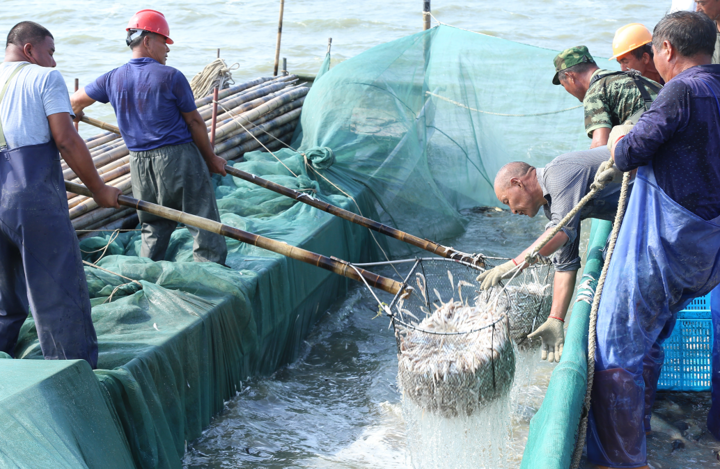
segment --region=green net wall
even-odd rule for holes
[[[248,153],[240,168],[423,237],[441,241],[462,232],[465,224],[459,210],[478,205],[496,205],[491,183],[495,173],[505,162],[521,159],[540,166],[564,152],[588,146],[578,102],[559,87],[551,86],[553,52],[447,27],[439,27],[371,49],[327,71],[328,60],[307,97],[292,147],[274,153]],[[140,240],[137,232],[86,239],[81,244],[87,260],[139,283],[92,268],[86,268],[100,348],[99,370],[95,372],[106,410],[104,427],[77,427],[79,433],[103,432],[100,446],[117,450],[117,466],[179,468],[186,440],[195,439],[247,376],[269,373],[295,358],[300,343],[331,301],[343,295],[349,281],[316,268],[228,239],[228,267],[192,263],[192,237],[182,227],[174,232],[165,263],[139,258]],[[355,262],[380,259],[382,249],[394,256],[408,255],[407,246],[377,236],[377,244],[367,230],[238,179],[215,177],[216,193],[223,223],[317,252]],[[36,407],[5,399],[1,410],[29,427],[43,428],[46,415]],[[84,451],[85,444],[45,430],[35,444],[51,448],[63,442],[90,467],[103,467]],[[42,358],[31,318],[24,324],[16,355],[23,358]],[[61,433],[87,416],[65,399],[65,414],[55,413]],[[0,455],[20,467],[34,467],[14,446],[0,448]],[[48,387],[63,387],[48,376]],[[478,239],[477,252],[482,252],[483,240]]]
[[[563,152],[590,147],[583,130],[583,113],[579,102],[560,87],[550,85],[554,71],[552,60],[556,52],[443,26],[379,46],[336,66],[316,80],[306,99],[301,119],[301,130],[297,131],[292,144],[304,151],[318,146],[333,148],[337,162],[326,172],[352,178],[371,190],[385,222],[431,239],[440,239],[455,235],[463,229],[463,221],[457,210],[480,205],[498,205],[491,186],[495,173],[504,163],[521,159],[540,167]]]

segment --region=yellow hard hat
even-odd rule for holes
[[[612,60],[642,46],[651,42],[652,40],[652,34],[644,25],[637,23],[632,23],[619,28],[616,32],[612,44],[613,52],[614,56],[609,59]]]

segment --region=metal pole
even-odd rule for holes
[[[283,62],[282,73],[283,76],[287,76],[288,75],[287,66],[287,59],[285,58],[283,58]]]
[[[424,0],[423,5],[423,16],[424,30],[427,30],[431,28],[431,4],[430,0]]]
[[[79,89],[79,79],[77,78],[75,78],[74,83],[74,89],[76,93]],[[79,129],[79,122],[76,122],[74,123],[76,131],[80,130]]]
[[[332,42],[332,37],[328,38],[328,43],[327,50],[326,54],[329,54],[331,50]]]
[[[279,58],[280,52],[281,41],[282,27],[284,8],[284,0],[280,0],[280,6],[279,19],[277,40],[273,75],[276,76],[278,75]]]
[[[220,58],[220,48],[218,48],[217,51],[217,58]]]

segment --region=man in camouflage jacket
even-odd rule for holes
[[[555,57],[554,62],[556,72],[551,83],[561,85],[571,94],[583,103],[585,116],[585,131],[592,140],[590,148],[606,145],[611,128],[623,123],[636,112],[645,109],[645,102],[638,86],[630,76],[616,72],[600,69],[585,46],[577,46],[565,50]],[[640,78],[653,101],[662,85],[646,78]]]

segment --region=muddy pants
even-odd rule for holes
[[[170,145],[147,151],[137,152],[130,152],[133,197],[216,221],[221,221],[208,168],[198,149],[194,143],[177,145]],[[176,222],[164,219],[138,210],[139,221],[142,225],[142,241],[141,256],[150,258],[155,261],[164,260],[171,236],[177,226]],[[202,262],[209,261],[224,264],[227,253],[226,243],[223,236],[188,226],[187,228],[194,237],[193,257],[195,261]]]

